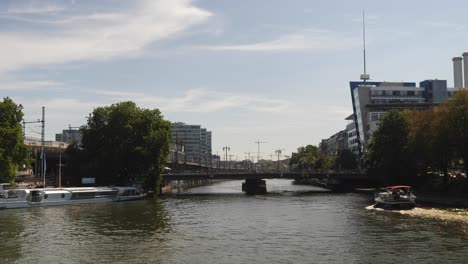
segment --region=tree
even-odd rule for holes
[[[95,177],[98,184],[115,184],[126,185],[137,180],[144,180],[146,189],[158,192],[161,180],[161,174],[164,170],[169,150],[171,131],[170,122],[165,120],[158,109],[151,110],[138,108],[134,102],[120,102],[107,107],[99,107],[95,109],[88,119],[87,125],[80,128],[82,135],[82,146],[71,145],[67,152],[70,156],[70,173],[77,172]]]
[[[22,105],[16,105],[10,98],[6,97],[0,104],[0,182],[13,182],[20,165],[24,164],[28,162],[28,149],[24,142],[21,124],[23,116],[22,109],[23,109]]]
[[[440,106],[441,110],[445,114],[444,119],[447,121],[442,125],[450,128],[450,140],[451,138],[450,146],[453,150],[463,161],[465,171],[468,171],[468,102],[468,90],[460,90],[454,94],[452,99],[447,101]]]
[[[324,154],[320,151],[318,147],[311,145],[306,145],[308,146],[298,148],[298,153],[292,153],[291,159],[289,164],[292,171],[299,171],[304,172],[325,170],[329,170],[333,165],[333,158],[329,156]]]
[[[409,132],[408,136],[410,151],[412,153],[417,169],[423,174],[427,172],[428,167],[433,166],[434,154],[434,145],[435,137],[434,128],[435,130],[434,123],[435,116],[436,114],[434,108],[429,109],[420,111],[411,111],[408,116],[409,120]]]
[[[372,136],[368,148],[365,159],[371,171],[376,172],[387,183],[404,183],[411,180],[407,177],[412,175],[412,169],[413,163],[409,154],[408,142],[409,124],[407,114],[393,109],[385,114],[379,126]]]
[[[358,168],[357,159],[355,155],[348,149],[344,149],[339,151],[335,160],[334,164],[334,168],[338,170],[354,170]]]

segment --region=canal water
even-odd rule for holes
[[[370,206],[372,198],[363,194],[336,194],[327,192],[315,187],[294,185],[288,180],[267,180],[268,195],[248,196],[241,193],[241,181],[220,182],[209,186],[195,188],[156,200],[146,200],[130,202],[7,210],[0,211],[0,263],[204,263],[468,263],[468,214],[466,210],[419,208],[406,212],[374,210]]]

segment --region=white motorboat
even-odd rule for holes
[[[375,194],[375,203],[374,207],[378,207],[386,209],[413,209],[416,205],[415,201],[417,197],[413,194],[411,186],[401,185],[396,186],[392,186],[386,187],[384,192],[380,192]]]
[[[84,187],[62,188],[21,189],[5,189],[7,185],[3,184],[0,187],[0,209],[23,208],[41,206],[63,205],[68,204],[96,203],[101,202],[127,201],[141,199],[147,195],[140,189],[133,187]]]

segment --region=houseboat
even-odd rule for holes
[[[3,184],[0,187],[0,209],[23,208],[41,206],[63,205],[70,204],[95,203],[103,202],[126,201],[141,199],[147,195],[141,190],[134,187],[85,187],[63,188],[22,189],[6,189],[7,185]]]
[[[415,201],[417,197],[413,194],[411,186],[401,185],[397,186],[390,186],[386,187],[384,192],[380,192],[375,194],[375,203],[374,207],[377,207],[385,209],[411,209],[416,206]]]

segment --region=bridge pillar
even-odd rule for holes
[[[244,183],[242,183],[242,191],[246,192],[246,194],[251,195],[262,194],[266,194],[267,192],[266,186],[266,182],[265,180],[257,179],[246,179]]]

